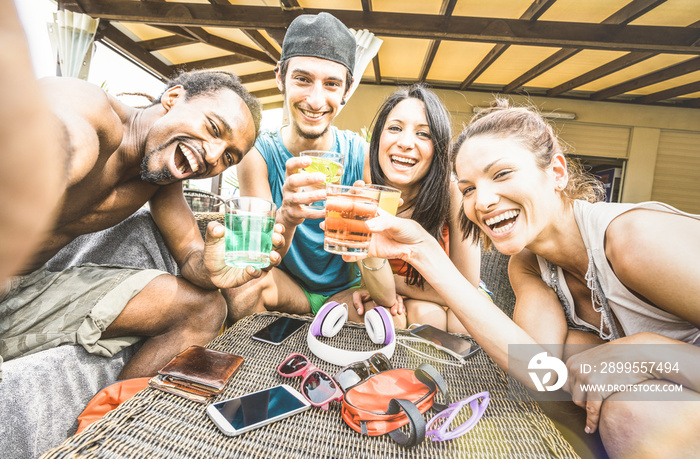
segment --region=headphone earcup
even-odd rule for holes
[[[365,313],[365,323],[368,335],[371,341],[376,344],[388,344],[394,336],[394,327],[393,322],[389,314],[385,308],[379,306]]]
[[[346,322],[348,314],[345,304],[340,304],[336,302],[331,302],[324,305],[319,311],[316,316],[315,322],[318,320],[320,324],[319,328],[320,334],[325,337],[331,337],[337,334]]]

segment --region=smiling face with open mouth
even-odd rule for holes
[[[534,154],[513,139],[483,135],[479,135],[466,140],[457,154],[455,166],[459,181],[458,186],[463,195],[463,209],[467,218],[476,224],[493,243],[501,253],[511,255],[519,252],[541,236],[557,217],[554,210],[561,208],[556,204],[559,199],[556,189],[557,178],[551,167],[544,170],[537,166]]]
[[[166,114],[153,124],[146,139],[146,151],[141,166],[141,176],[143,180],[152,183],[163,185],[187,179],[212,177],[219,174],[232,165],[238,163],[244,154],[252,148],[255,134],[254,122],[250,111],[243,100],[233,90],[221,89],[209,94],[201,95],[185,100],[183,91],[179,92],[175,87],[174,94],[169,100],[164,93],[164,107],[168,110]]]
[[[398,103],[390,112],[384,125],[379,144],[379,163],[386,178],[393,186],[404,187],[417,184],[428,174],[434,155],[434,148],[431,133],[425,113],[424,103],[420,100],[413,98],[408,98]]]
[[[284,94],[289,111],[290,123],[300,137],[313,140],[321,137],[328,132],[333,120],[337,114],[348,84],[346,80],[348,70],[341,64],[328,60],[312,57],[299,56],[290,58],[283,84],[281,78],[284,77],[277,72],[277,83],[279,88]]]

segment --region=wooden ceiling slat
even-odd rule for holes
[[[280,0],[280,4],[283,9],[293,10],[294,9],[301,9],[301,7],[297,0]]]
[[[149,51],[157,51],[190,44],[198,42],[192,38],[188,38],[178,35],[169,36],[142,41],[138,42],[140,46]]]
[[[438,15],[375,12],[369,15],[362,11],[333,10],[334,15],[351,28],[372,30],[375,35],[385,35],[394,37],[487,42],[542,46],[570,47],[693,54],[698,52],[690,46],[700,38],[700,31],[691,28],[628,25],[624,27],[611,24],[599,24],[511,19],[453,16],[448,18]],[[219,26],[262,29],[286,27],[299,12],[282,10],[272,7],[212,5],[191,3],[149,3],[120,0],[72,0],[79,2],[90,16],[111,21],[144,22],[186,26]],[[316,14],[323,10],[305,9],[303,13]],[[67,7],[76,6],[69,3]]]
[[[686,103],[682,104],[687,107],[698,108],[700,108],[700,98],[696,98],[686,102]]]
[[[573,56],[581,51],[581,49],[564,48],[556,52],[504,87],[503,92],[506,93],[510,93],[519,88],[527,82]]]
[[[640,97],[636,101],[640,103],[648,104],[675,97],[700,91],[700,81],[696,81],[691,83],[668,89]]]
[[[469,86],[487,69],[508,49],[509,45],[505,44],[496,44],[460,85],[458,89],[463,90]],[[521,16],[521,20],[535,21],[543,14],[554,4],[556,0],[535,0]]]
[[[423,63],[419,78],[419,81],[425,81],[429,72],[441,42],[441,40],[433,40],[430,44]],[[443,0],[440,11],[440,14],[446,17],[452,16],[457,0]]]
[[[276,96],[280,95],[280,91],[276,86],[275,88],[265,89],[266,90],[253,91],[250,93],[254,96],[258,98],[262,98],[267,97]]]
[[[442,42],[439,40],[432,40],[429,45],[425,57],[419,76],[418,81],[425,81],[432,65],[440,44]]]
[[[683,75],[689,73],[700,70],[700,56],[680,63],[645,75],[599,91],[592,94],[590,98],[597,101],[609,98],[633,90]]]
[[[209,33],[204,28],[198,27],[185,27],[185,30],[194,36],[201,42],[233,53],[240,54],[247,57],[264,62],[275,64],[276,60],[272,58],[267,54],[263,52],[234,42]]]
[[[276,41],[280,48],[282,44],[284,39],[285,33],[285,29],[280,28],[276,29],[266,28],[265,31],[272,39]]]
[[[554,97],[559,95],[574,88],[616,72],[622,69],[648,59],[656,55],[656,53],[632,52],[620,57],[597,68],[585,73],[566,82],[547,91],[546,95],[549,97]]]
[[[660,5],[666,2],[668,0],[634,0],[626,5],[603,21],[602,24],[627,24],[631,22]]]
[[[107,22],[102,22],[99,27],[99,32],[102,37],[101,41],[153,75],[162,80],[166,80],[170,78],[174,72],[172,68],[158,59],[147,50],[140,46],[123,33]]]
[[[535,0],[521,16],[520,19],[534,21],[538,19],[557,1],[555,0]]]
[[[228,51],[246,56],[264,62],[275,65],[277,61],[269,56],[265,53],[239,44],[215,35],[210,34],[207,43],[211,45]]]
[[[479,63],[464,81],[460,84],[459,89],[464,91],[469,86],[489,67],[509,48],[509,45],[501,44],[496,44],[491,50]]]
[[[173,34],[178,36],[192,40],[198,40],[193,35],[183,28],[178,26],[171,26],[160,24],[146,24],[150,26]]]
[[[245,84],[274,79],[275,79],[275,71],[267,71],[265,72],[261,72],[252,74],[242,75],[238,75],[244,85]]]
[[[375,84],[380,85],[382,81],[382,79],[378,55],[373,58],[373,66],[375,77]]]
[[[213,58],[187,62],[174,65],[173,68],[180,68],[187,71],[194,70],[221,67],[255,61],[252,58],[236,54],[218,57]]]
[[[243,33],[249,38],[269,56],[275,62],[279,61],[281,56],[279,51],[264,37],[262,33],[255,29],[242,29]]]
[[[517,78],[504,87],[504,93],[510,93],[521,87],[526,83],[582,51],[582,48],[564,48],[546,59]],[[608,24],[625,25],[661,4],[665,3],[668,0],[634,0],[602,21],[602,24]]]

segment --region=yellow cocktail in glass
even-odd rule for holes
[[[344,154],[337,152],[310,150],[300,152],[301,157],[310,157],[312,161],[311,165],[301,170],[308,173],[321,172],[326,176],[323,184],[309,187],[304,187],[301,191],[312,191],[318,189],[322,189],[327,184],[339,183],[343,172]],[[325,207],[325,201],[317,201],[310,204],[310,207],[322,209]]]
[[[395,188],[388,186],[370,184],[372,185],[367,185],[367,187],[380,191],[379,207],[392,215],[396,215],[398,209],[401,191]]]

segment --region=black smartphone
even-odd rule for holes
[[[299,319],[287,317],[280,317],[265,327],[257,331],[252,337],[255,340],[277,345],[282,343],[303,327],[306,322]]]
[[[299,392],[287,385],[280,385],[275,387],[209,405],[206,411],[208,415],[220,430],[227,435],[234,436],[263,426],[309,409],[311,405]]]
[[[464,339],[453,335],[430,325],[422,325],[414,329],[410,330],[411,334],[419,337],[450,350],[464,358],[466,358],[472,355],[481,348],[477,345],[472,345],[472,343]]]

